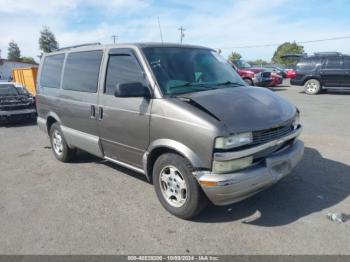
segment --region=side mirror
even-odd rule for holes
[[[151,98],[151,94],[148,88],[141,83],[139,82],[132,82],[128,83],[119,84],[116,86],[115,95],[117,97],[138,97]]]

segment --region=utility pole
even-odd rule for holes
[[[119,36],[117,35],[112,35],[114,45],[115,43],[116,45],[116,40],[118,40]]]
[[[180,43],[182,44],[184,36],[185,38],[184,30],[185,32],[185,27],[184,29],[181,25],[179,29],[178,29],[180,32]]]

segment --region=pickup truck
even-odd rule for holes
[[[259,86],[266,87],[270,86],[273,81],[270,71],[263,69],[265,68],[252,67],[250,64],[243,60],[231,60],[233,61],[229,61],[232,66],[242,78],[249,86]]]

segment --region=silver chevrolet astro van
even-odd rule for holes
[[[205,47],[175,44],[142,43],[138,44],[107,45],[89,44],[64,48],[43,56],[39,69],[37,95],[38,124],[41,129],[49,134],[54,155],[59,160],[65,162],[72,160],[77,148],[143,174],[154,184],[157,196],[162,204],[170,213],[185,219],[193,218],[206,206],[208,200],[217,205],[224,205],[234,203],[250,196],[275,183],[292,171],[302,157],[304,149],[303,142],[297,139],[302,129],[299,120],[299,111],[295,106],[267,89],[247,86],[227,62],[216,51]]]

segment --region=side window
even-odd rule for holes
[[[350,56],[344,56],[343,64],[343,68],[346,69],[350,70]]]
[[[97,92],[98,80],[102,55],[102,51],[87,51],[83,52],[79,52],[73,53],[68,54],[64,70],[63,83],[63,89],[84,92],[88,92],[93,93]]]
[[[144,76],[142,70],[135,57],[128,54],[118,54],[116,55],[110,55],[108,63],[105,88],[105,94],[114,95],[117,84],[120,84],[134,82],[138,82],[145,83]]]
[[[312,58],[301,58],[297,65],[297,70],[303,71],[307,71],[314,70],[316,66],[316,59]]]
[[[325,68],[328,69],[340,69],[342,68],[341,64],[341,60],[340,57],[330,57],[326,59]]]
[[[53,88],[60,88],[61,76],[64,58],[66,54],[59,54],[57,55],[53,55],[45,57],[42,68],[41,73],[40,82],[40,86],[44,87]]]

